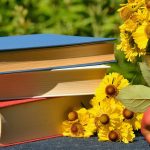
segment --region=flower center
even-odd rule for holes
[[[77,133],[78,131],[78,127],[76,125],[72,125],[71,130],[72,133]]]
[[[150,9],[150,0],[145,0],[145,2],[147,9]]]
[[[110,120],[109,116],[106,114],[102,114],[100,117],[100,122],[105,125],[106,124],[108,124]]]
[[[126,119],[132,119],[134,116],[134,112],[131,111],[127,109],[124,109],[123,111],[123,115],[125,118]]]
[[[110,84],[112,85],[108,85],[105,90],[106,94],[109,96],[116,96],[117,94],[117,89],[114,85]]]
[[[145,32],[148,38],[150,38],[150,24],[149,22],[145,28]]]
[[[73,123],[71,127],[71,131],[73,135],[74,133],[74,135],[79,136],[81,134],[83,134],[83,128],[81,124],[79,123]]]
[[[68,120],[71,121],[76,121],[74,120],[78,119],[78,115],[76,111],[71,111],[73,112],[69,112],[68,116]]]
[[[110,138],[108,139],[114,142],[117,141],[119,137],[118,136],[117,132],[115,131],[110,131],[108,137]]]
[[[132,46],[130,47],[134,47],[135,43],[133,37],[131,35],[129,38],[129,44]]]

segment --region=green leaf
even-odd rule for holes
[[[132,111],[137,112],[144,112],[147,108],[148,107],[150,106],[150,87],[149,87],[142,85],[130,85],[126,87],[120,91],[117,97],[117,99],[118,99],[123,103],[126,108]]]
[[[141,84],[139,85],[143,84],[141,85],[148,85],[145,82],[145,81],[140,70],[139,64],[136,62],[137,63],[133,63],[127,62],[123,53],[124,52],[118,51],[116,49],[115,54],[117,62],[116,62],[112,64],[108,64],[112,67],[108,69],[108,73],[117,72],[123,75],[124,77],[125,78],[131,83],[136,85]]]
[[[139,64],[143,77],[148,85],[149,87],[150,85],[150,69],[146,64],[145,62],[143,62],[139,63]]]

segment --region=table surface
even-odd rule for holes
[[[73,138],[61,137],[44,140],[30,143],[22,144],[8,147],[0,148],[0,150],[52,150],[85,150],[83,149],[90,150],[128,150],[150,150],[150,146],[149,145],[144,139],[142,136],[138,136],[140,137],[136,137],[133,143],[126,144],[119,142],[98,142],[97,138],[96,137],[92,137],[87,139],[81,138]]]

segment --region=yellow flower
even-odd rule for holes
[[[84,137],[89,137],[95,133],[96,131],[96,127],[94,121],[95,119],[92,117],[90,117],[90,118],[87,125],[85,126],[85,130]]]
[[[130,6],[129,8],[127,4],[126,6],[123,7],[118,10],[120,13],[120,17],[124,20],[125,20],[129,19],[131,15],[132,15],[134,11],[131,9],[130,10]]]
[[[90,117],[89,114],[88,110],[84,108],[82,108],[77,111],[78,115],[78,119],[82,125],[87,125],[89,118]]]
[[[120,27],[120,34],[121,42],[117,47],[117,49],[123,51],[127,60],[127,61],[134,62],[138,56],[139,57],[140,57],[146,54],[146,48],[148,40],[147,35],[150,37],[149,27],[147,27],[146,26],[147,30],[145,28],[145,24],[142,22],[146,22],[149,20],[150,8],[148,10],[147,8],[150,4],[149,0],[147,2],[144,0],[139,0],[141,1],[135,0],[128,0],[128,2],[127,4],[123,4],[119,11],[121,15],[121,16],[125,21]],[[146,30],[146,32],[144,31]],[[148,2],[148,5],[147,4]]]
[[[139,130],[141,127],[141,122],[143,115],[143,113],[135,113],[125,108],[125,110],[124,108],[122,115],[123,113],[123,118],[124,122],[126,122],[132,125],[133,129],[135,130]]]
[[[138,23],[138,25],[141,25],[143,22],[144,21],[147,19],[149,11],[148,13],[148,10],[143,7],[142,8],[137,10],[138,11],[134,13],[134,14],[131,18],[133,21]]]
[[[146,49],[148,41],[150,37],[150,24],[146,22],[144,22],[141,26],[140,25],[134,33],[133,32],[133,37],[135,42],[138,46],[140,49]]]
[[[138,26],[142,24],[144,20],[145,21],[146,20],[148,11],[145,9],[138,9],[137,12],[136,12],[128,19],[118,28],[120,28],[120,32],[124,34],[126,32],[132,33],[136,30]]]
[[[141,9],[143,6],[144,8],[145,2],[144,0],[137,1],[139,0],[129,0],[128,3],[120,5],[123,6],[118,10],[120,13],[121,18],[124,20],[126,20],[130,18],[130,16],[131,18],[133,14],[139,10],[137,9]]]
[[[120,45],[117,47],[117,49],[123,51],[125,55],[125,57],[126,57],[128,61],[134,62],[137,56],[142,56],[146,54],[146,49],[140,49],[135,42],[131,33],[127,32],[123,32],[125,33],[120,33],[121,41]]]
[[[77,118],[75,117],[76,119],[71,121],[69,120],[64,121],[62,124],[62,131],[64,136],[79,137],[88,137],[92,135],[93,135],[94,130],[93,129],[91,125],[89,124],[88,123],[90,118],[89,114],[90,115],[87,109],[83,108],[79,109],[81,110],[76,111],[78,115],[77,114],[78,117]],[[74,116],[77,116],[73,114],[75,114],[76,113],[72,113],[73,115],[71,115],[71,118],[74,118]]]
[[[80,123],[78,121],[72,122],[68,121],[64,121],[62,125],[63,134],[64,136],[79,137],[84,137],[84,126]]]
[[[121,124],[118,128],[120,132],[120,137],[121,141],[124,141],[122,142],[127,143],[132,142],[135,137],[135,135],[133,131],[132,125],[128,123],[124,122],[121,122]]]
[[[121,32],[125,32],[126,31],[131,32],[135,31],[138,25],[134,20],[130,19],[129,19],[125,21],[125,23],[120,26],[120,30]]]
[[[113,141],[113,142],[117,141],[121,141],[125,143],[127,143],[132,142],[135,137],[132,126],[128,123],[124,122],[120,122],[114,129],[114,127],[102,128],[102,129],[98,131],[98,135],[99,141]]]
[[[116,126],[117,123],[121,121],[122,117],[121,119],[122,106],[118,103],[112,99],[108,100],[110,101],[102,101],[100,104],[95,106],[89,110],[90,116],[91,119],[92,117],[91,125],[93,120],[93,124],[95,124],[96,128],[97,129],[101,129],[103,127]]]
[[[110,73],[110,74],[105,76],[103,80],[101,82],[99,86],[96,90],[96,94],[95,95],[96,97],[99,101],[104,100],[107,98],[112,98],[117,96],[119,91],[123,88],[127,86],[129,84],[127,79],[123,79],[125,78],[121,75],[117,73]]]
[[[100,105],[100,101],[95,95],[90,101],[90,103],[93,107],[97,105]]]

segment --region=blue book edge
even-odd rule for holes
[[[34,49],[41,48],[59,47],[70,46],[88,44],[100,43],[111,42],[117,39],[113,38],[105,38],[93,37],[75,36],[66,35],[52,34],[34,34],[30,35],[26,35],[14,36],[0,37],[0,52],[22,50]]]

